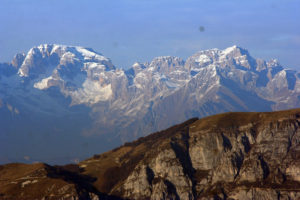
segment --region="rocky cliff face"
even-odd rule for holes
[[[76,166],[53,167],[40,164],[24,166],[20,164],[0,166],[0,199],[8,199],[14,195],[19,199],[25,199],[34,193],[29,193],[28,187],[42,192],[34,198],[54,198],[53,194],[62,199],[71,194],[78,199],[215,199],[300,199],[300,109],[268,113],[225,113],[201,119],[192,119],[184,123],[139,139],[113,150],[81,162]],[[17,170],[21,175],[13,175],[12,170]],[[47,171],[44,175],[38,170]],[[59,187],[55,181],[59,181]],[[43,190],[38,189],[43,186]],[[68,187],[65,191],[61,190]]]
[[[0,164],[3,160],[24,161],[24,157],[30,157],[32,161],[46,161],[51,162],[59,160],[60,155],[64,163],[77,158],[81,159],[94,152],[104,152],[123,143],[168,127],[194,117],[203,117],[219,113],[233,111],[268,111],[300,107],[300,74],[296,71],[286,69],[275,60],[267,62],[260,59],[253,58],[248,51],[240,47],[233,46],[223,50],[215,49],[200,51],[191,56],[185,61],[181,58],[170,56],[155,57],[150,63],[136,63],[127,70],[116,68],[109,59],[89,48],[46,44],[31,48],[27,54],[17,54],[11,63],[0,64],[0,145],[3,149],[0,153]],[[50,149],[54,144],[60,150],[42,155],[37,154],[45,148]],[[36,152],[29,151],[31,145],[35,145]],[[56,138],[66,141],[58,144]],[[65,148],[66,143],[71,140],[70,144]],[[19,144],[16,140],[25,141]],[[91,139],[83,136],[91,136]],[[102,141],[102,145],[97,144]],[[10,152],[5,154],[1,152]]]
[[[259,113],[233,113],[213,117],[197,121],[189,125],[187,129],[183,130],[169,138],[165,146],[161,144],[153,150],[157,152],[156,156],[148,161],[139,163],[130,175],[124,182],[120,189],[125,197],[137,199],[145,197],[152,199],[177,199],[208,199],[212,198],[229,199],[300,199],[300,186],[297,180],[298,174],[297,170],[300,146],[299,117],[298,113],[275,113],[271,114]]]

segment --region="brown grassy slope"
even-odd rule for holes
[[[47,190],[48,186],[55,184],[57,188],[62,187],[66,184],[63,180],[57,179],[51,179],[47,178],[47,170],[46,172],[47,165],[41,163],[35,164],[30,164],[32,165],[26,164],[15,163],[11,164],[3,165],[0,168],[0,195],[0,199],[23,199],[38,198],[42,198],[45,194],[43,192]]]
[[[77,165],[56,166],[52,166],[42,163],[30,164],[12,163],[10,164],[0,166],[0,199],[17,199],[21,200],[34,199],[40,199],[44,198],[51,199],[57,199],[61,198],[66,195],[73,196],[86,196],[87,193],[90,192],[98,194],[97,190],[92,187],[91,183],[96,179],[94,178],[79,174],[81,173]]]
[[[255,124],[279,120],[285,118],[293,117],[300,115],[300,109],[295,109],[291,110],[274,112],[234,112],[215,115],[198,120],[195,118],[178,125],[172,127],[163,131],[157,132],[141,138],[133,142],[127,143],[120,147],[100,155],[95,155],[94,157],[84,161],[79,164],[84,170],[84,174],[98,178],[94,185],[100,192],[109,193],[122,184],[122,181],[125,180],[130,173],[139,162],[151,159],[154,156],[166,145],[170,145],[172,138],[180,138],[183,132],[188,132],[190,128],[193,131],[209,129],[221,129],[223,128],[228,129],[240,126],[244,126],[250,123]]]
[[[253,124],[257,124],[263,122],[268,122],[283,119],[299,117],[300,115],[300,108],[296,109],[294,109],[281,111],[269,112],[232,112],[219,114],[200,119],[191,126],[197,129],[194,130],[212,129],[217,128],[225,128],[238,127],[247,125],[251,123]]]
[[[89,174],[87,175],[98,178],[94,185],[99,191],[105,193],[109,193],[115,188],[121,184],[139,162],[147,158],[148,159],[152,156],[148,154],[153,153],[160,147],[164,144],[168,144],[168,140],[174,135],[189,129],[187,128],[198,119],[197,118],[193,118],[181,124],[177,125],[165,130],[140,138],[134,142],[126,143],[122,146],[111,151],[104,153],[100,155],[96,155],[92,158],[84,161],[79,164],[80,166],[84,168],[84,174]]]
[[[255,124],[280,121],[284,119],[295,118],[300,116],[300,109],[294,109],[285,111],[258,113],[243,113],[241,112],[220,114],[200,119],[192,119],[168,129],[140,138],[133,142],[127,143],[120,147],[108,152],[93,157],[81,162],[78,166],[74,165],[58,166],[53,167],[42,163],[29,165],[23,164],[9,164],[0,166],[0,195],[0,199],[6,199],[1,197],[18,197],[18,199],[22,199],[39,198],[46,195],[58,195],[57,191],[67,185],[70,185],[68,193],[76,193],[84,191],[92,191],[96,193],[101,192],[105,194],[115,194],[114,189],[118,188],[132,171],[139,162],[146,162],[155,156],[163,149],[170,146],[173,140],[180,141],[183,136],[188,134],[189,130],[193,131],[211,129],[229,129],[235,127],[246,126],[250,123]],[[52,188],[52,191],[47,192],[54,184],[56,188]]]

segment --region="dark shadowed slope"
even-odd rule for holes
[[[260,113],[256,112],[250,113],[225,113],[197,120],[193,119],[160,132],[144,137],[113,150],[93,157],[82,162],[77,165],[69,165],[61,167],[42,164],[25,165],[21,164],[8,164],[0,167],[0,199],[36,199],[68,199],[72,197],[80,199],[115,199],[120,198],[127,199],[233,199],[300,199],[300,193],[300,109],[276,112]]]

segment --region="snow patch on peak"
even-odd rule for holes
[[[283,70],[279,72],[278,75],[280,77],[286,77],[286,73],[287,74],[286,70]]]
[[[203,54],[201,54],[198,58],[197,57],[195,61],[200,63],[204,63],[211,62],[211,60],[207,55]]]
[[[23,70],[19,69],[18,71],[18,75],[21,77],[25,77],[28,76]]]
[[[102,69],[104,64],[104,70],[110,70],[115,68],[109,59],[91,49],[77,46],[70,46],[54,44],[43,44],[36,47],[31,48],[28,52],[24,60],[20,66],[18,73],[20,77],[26,77],[30,76],[31,72],[35,70],[37,74],[48,70],[52,70],[60,65],[66,65],[71,64],[76,65],[76,63],[81,63],[85,66],[85,63],[90,63],[92,68],[96,66],[91,64],[96,63]]]
[[[97,81],[89,80],[88,79],[82,84],[83,88],[78,89],[80,90],[72,91],[71,91],[66,94],[72,97],[72,104],[70,105],[85,104],[90,105],[95,104],[102,101],[106,101],[110,99],[112,97],[113,93],[111,85],[112,84],[102,85]]]
[[[105,66],[102,64],[97,63],[93,62],[86,62],[88,63],[84,63],[84,69],[83,67],[84,70],[95,69],[103,70],[104,71],[105,70]]]
[[[63,54],[61,58],[61,60],[73,60],[71,59],[75,58],[75,54],[71,52],[67,52]]]
[[[223,50],[219,53],[219,57],[220,61],[223,61],[229,58],[230,57],[231,57],[235,59],[237,59],[237,58],[245,56],[245,58],[249,59],[253,59],[252,58],[249,54],[247,50],[239,47],[235,45],[231,47],[229,47]]]
[[[47,44],[42,44],[37,47],[35,47],[41,51],[45,51],[53,48],[53,45]]]
[[[227,48],[222,51],[222,53],[226,55],[230,53],[238,48],[235,44],[234,46],[230,47]]]
[[[51,75],[50,77],[43,79],[39,82],[34,83],[33,87],[41,90],[44,90],[48,88],[48,81],[52,79],[53,78]]]
[[[135,62],[132,66],[133,67],[139,67],[141,64],[139,62]]]
[[[278,60],[276,59],[271,59],[271,60],[267,62],[267,66],[270,67],[272,67],[281,66]]]
[[[132,66],[132,68],[137,69],[143,69],[147,68],[148,65],[149,67],[149,63],[145,63],[135,62]]]
[[[77,56],[80,55],[85,60],[91,60],[91,59],[99,61],[109,61],[109,59],[105,57],[101,54],[96,52],[92,49],[78,46],[71,46],[56,44],[42,44],[38,46],[31,49],[30,50],[27,54],[31,54],[38,49],[41,53],[49,53],[50,55],[54,53],[56,53],[60,56],[62,56],[66,53],[71,53]]]
[[[31,48],[28,52],[25,59],[28,58],[33,55],[37,53],[37,48],[35,47],[33,48]]]
[[[100,61],[109,61],[109,59],[108,59],[100,54],[101,53],[95,53],[93,50],[81,47],[75,47],[75,49],[83,55],[85,61],[86,60],[90,60],[92,59]]]

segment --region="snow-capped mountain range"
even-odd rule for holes
[[[49,149],[50,145],[57,145],[57,151],[44,153],[53,158],[67,146],[69,150],[63,155],[68,158],[74,155],[85,156],[92,153],[98,153],[126,141],[163,129],[192,117],[200,117],[228,111],[268,111],[300,107],[300,73],[294,70],[286,69],[276,60],[266,61],[253,58],[246,49],[235,46],[230,47],[224,50],[214,49],[197,52],[185,61],[181,58],[169,56],[158,57],[147,63],[134,63],[132,67],[126,70],[116,68],[108,58],[88,48],[59,45],[45,45],[32,48],[27,54],[17,54],[11,63],[0,63],[0,124],[1,128],[0,137],[0,162],[7,160],[17,160],[28,154],[38,159],[40,154],[31,150],[25,150],[29,146],[36,145],[36,149]],[[8,152],[23,151],[20,155],[10,156]],[[77,147],[81,145],[82,149]]]

